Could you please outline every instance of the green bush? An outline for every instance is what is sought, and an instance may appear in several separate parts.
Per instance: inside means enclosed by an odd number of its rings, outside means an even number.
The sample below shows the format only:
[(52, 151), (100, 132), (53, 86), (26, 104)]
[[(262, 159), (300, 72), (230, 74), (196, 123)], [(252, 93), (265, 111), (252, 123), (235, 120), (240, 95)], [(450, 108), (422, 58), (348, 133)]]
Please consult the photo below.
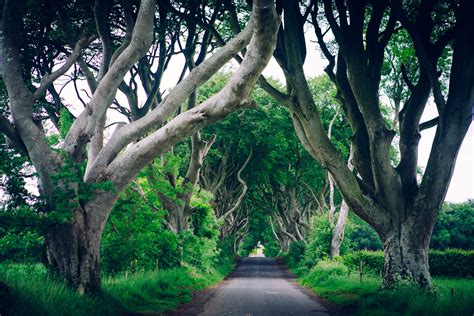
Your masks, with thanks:
[(0, 261), (25, 262), (41, 262), (45, 257), (44, 233), (41, 218), (35, 208), (25, 205), (15, 207), (0, 207)]
[(264, 255), (268, 257), (276, 257), (280, 254), (281, 248), (277, 241), (274, 239), (266, 238), (268, 239), (263, 241), (265, 241), (264, 248)]
[[(382, 244), (378, 235), (372, 227), (353, 213), (349, 213), (349, 219), (347, 222), (345, 230), (345, 237), (343, 245), (347, 242), (349, 248), (354, 251), (363, 250), (382, 250), (383, 248)], [(341, 253), (344, 254), (344, 249), (342, 246)]]
[(349, 253), (343, 256), (343, 262), (352, 270), (359, 270), (360, 261), (362, 260), (363, 266), (363, 270), (371, 272), (378, 274), (383, 270), (384, 260), (384, 255), (383, 251), (376, 251), (360, 250), (362, 251), (357, 251)]
[(206, 271), (215, 265), (219, 258), (220, 253), (220, 249), (218, 248), (219, 224), (215, 215), (209, 203), (201, 192), (192, 197), (191, 205), (193, 208), (193, 213), (191, 217), (191, 229), (186, 231), (180, 232), (178, 235), (182, 252), (182, 261), (187, 264), (200, 269)]
[(432, 275), (439, 276), (452, 276), (461, 277), (474, 276), (474, 250), (446, 249), (448, 250), (433, 250), (429, 252), (429, 259), (430, 271)]
[[(461, 277), (474, 276), (474, 250), (469, 250), (450, 249), (446, 250), (429, 250), (429, 263), (431, 275), (436, 276), (452, 276)], [(382, 251), (358, 251), (356, 252), (346, 254), (343, 258), (344, 263), (351, 269), (358, 269), (361, 259), (363, 263), (364, 270), (379, 274), (383, 270), (384, 260), (384, 255)]]
[(215, 240), (195, 236), (191, 231), (184, 231), (179, 234), (180, 246), (183, 255), (182, 259), (183, 263), (196, 267), (202, 270), (206, 270), (213, 266), (216, 262), (218, 260), (219, 250), (217, 247), (217, 241)]
[(435, 225), (433, 231), (430, 244), (430, 249), (445, 249), (449, 248), (470, 249), (474, 249), (474, 203), (472, 201), (458, 204), (446, 203), (444, 204), (439, 214)]
[(310, 271), (303, 279), (303, 283), (313, 284), (315, 283), (324, 282), (332, 277), (339, 276), (343, 276), (348, 274), (348, 269), (342, 262), (335, 260), (320, 260)]
[(39, 234), (35, 231), (24, 231), (17, 233), (9, 231), (6, 234), (0, 237), (0, 261), (6, 261), (8, 260), (18, 262), (35, 262), (41, 261), (44, 253), (44, 237)]
[(317, 264), (318, 261), (324, 259), (328, 257), (332, 238), (332, 229), (329, 222), (327, 214), (323, 215), (315, 216), (314, 222), (313, 229), (307, 245), (305, 254), (303, 264), (309, 268), (310, 268)]
[(126, 271), (133, 272), (144, 270), (148, 270), (156, 268), (158, 259), (159, 268), (168, 268), (177, 267), (179, 263), (178, 236), (165, 228), (163, 224), (164, 212), (152, 209), (137, 192), (129, 188), (121, 196), (114, 208), (106, 225), (101, 244), (101, 270), (107, 274), (113, 274)]
[(295, 268), (299, 266), (301, 261), (304, 257), (306, 249), (306, 243), (303, 241), (295, 241), (290, 244), (289, 250), (285, 257), (285, 260), (289, 268)]

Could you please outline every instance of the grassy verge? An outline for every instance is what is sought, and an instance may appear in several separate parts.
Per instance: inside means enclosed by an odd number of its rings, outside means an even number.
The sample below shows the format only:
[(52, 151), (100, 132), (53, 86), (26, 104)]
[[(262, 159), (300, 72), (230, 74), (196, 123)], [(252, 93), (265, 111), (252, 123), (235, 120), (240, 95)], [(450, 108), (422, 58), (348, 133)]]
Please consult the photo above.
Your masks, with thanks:
[(213, 284), (220, 282), (233, 268), (232, 264), (227, 263), (217, 268), (203, 273), (191, 267), (180, 268), (150, 272), (143, 272), (137, 273), (130, 277), (121, 276), (104, 279), (102, 286), (103, 296), (108, 302), (112, 301), (117, 303), (121, 310), (125, 311), (143, 313), (159, 313), (168, 310), (174, 310), (178, 304), (191, 301), (193, 291), (201, 290)]
[(123, 275), (103, 278), (102, 291), (98, 296), (82, 296), (66, 287), (63, 282), (49, 276), (44, 266), (38, 264), (34, 265), (14, 264), (9, 265), (1, 264), (0, 269), (0, 287), (0, 314), (25, 315), (115, 315), (125, 312), (144, 313), (158, 313), (175, 308), (179, 303), (191, 300), (193, 291), (202, 289), (223, 279), (234, 267), (229, 261), (218, 268), (203, 272), (190, 267), (136, 273), (128, 276)]
[(415, 288), (405, 287), (394, 290), (380, 290), (381, 280), (379, 276), (364, 275), (362, 284), (357, 273), (356, 274), (331, 276), (323, 280), (319, 279), (312, 279), (309, 274), (299, 279), (301, 283), (311, 288), (322, 298), (354, 312), (358, 315), (462, 315), (474, 315), (474, 279), (437, 278), (433, 280), (437, 290), (436, 296), (427, 293)]

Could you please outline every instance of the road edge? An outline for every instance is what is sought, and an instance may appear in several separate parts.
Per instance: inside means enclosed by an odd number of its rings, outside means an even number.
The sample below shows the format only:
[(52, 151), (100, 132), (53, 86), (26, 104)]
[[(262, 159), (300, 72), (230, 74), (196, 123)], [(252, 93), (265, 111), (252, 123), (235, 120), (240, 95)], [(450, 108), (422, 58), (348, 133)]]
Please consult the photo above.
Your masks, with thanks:
[(194, 315), (197, 315), (204, 311), (204, 307), (207, 302), (216, 295), (217, 289), (226, 283), (232, 276), (235, 270), (237, 269), (241, 262), (241, 258), (237, 256), (234, 260), (234, 267), (232, 271), (221, 281), (206, 288), (205, 289), (193, 292), (191, 301), (186, 303), (182, 303), (177, 306), (175, 310), (165, 312), (161, 315), (168, 316)]
[(311, 299), (319, 303), (326, 308), (331, 316), (350, 316), (355, 314), (342, 307), (326, 300), (317, 295), (312, 289), (301, 284), (297, 282), (298, 278), (288, 267), (285, 262), (283, 258), (277, 257), (275, 259), (278, 266), (283, 272), (286, 280), (295, 287), (299, 289), (306, 295)]

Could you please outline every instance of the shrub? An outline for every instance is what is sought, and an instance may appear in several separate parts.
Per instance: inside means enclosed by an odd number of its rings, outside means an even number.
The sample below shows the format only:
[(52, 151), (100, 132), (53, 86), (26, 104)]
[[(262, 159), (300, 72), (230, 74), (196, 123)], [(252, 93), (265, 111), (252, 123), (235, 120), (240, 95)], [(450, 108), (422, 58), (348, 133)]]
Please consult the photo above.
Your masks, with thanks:
[[(452, 276), (461, 277), (474, 276), (474, 250), (469, 250), (450, 249), (448, 250), (430, 250), (429, 255), (429, 263), (431, 275), (436, 276)], [(346, 254), (343, 258), (345, 264), (352, 269), (358, 269), (361, 259), (365, 270), (379, 274), (383, 269), (384, 259), (384, 255), (382, 251), (358, 251), (352, 253)]]
[(45, 256), (44, 234), (43, 229), (42, 220), (35, 208), (25, 205), (15, 207), (0, 207), (0, 261), (25, 262), (25, 263), (38, 262), (42, 261)]
[(108, 274), (113, 274), (126, 271), (133, 272), (144, 270), (148, 270), (156, 268), (158, 259), (159, 268), (170, 268), (179, 266), (178, 237), (170, 231), (164, 228), (163, 221), (164, 215), (164, 211), (157, 211), (149, 207), (138, 193), (129, 188), (123, 193), (115, 206), (107, 223), (101, 243), (101, 265), (102, 271)]
[(287, 265), (291, 268), (295, 268), (299, 266), (301, 261), (304, 257), (306, 249), (306, 243), (303, 241), (295, 241), (290, 244), (289, 250), (286, 256), (286, 261)]
[(277, 257), (279, 254), (281, 250), (280, 246), (276, 240), (268, 238), (267, 240), (263, 240), (265, 241), (264, 248), (264, 255), (268, 257)]
[(430, 244), (430, 248), (435, 249), (458, 248), (463, 249), (474, 249), (474, 204), (468, 202), (457, 204), (445, 203), (442, 208), (438, 216), (433, 232)]
[(383, 270), (384, 260), (384, 255), (383, 251), (374, 251), (362, 250), (360, 251), (352, 252), (347, 254), (343, 257), (343, 261), (351, 270), (355, 270), (359, 269), (360, 262), (362, 259), (363, 267), (364, 271), (372, 272), (377, 274)]
[(432, 275), (441, 276), (452, 276), (461, 277), (474, 276), (474, 251), (472, 250), (447, 249), (442, 251), (438, 250), (433, 250), (429, 252), (429, 259), (430, 271)]
[(187, 230), (179, 233), (180, 246), (182, 250), (182, 260), (183, 262), (200, 269), (206, 271), (216, 263), (218, 259), (219, 251), (217, 247), (217, 241), (215, 240), (195, 236), (191, 231)]
[(5, 261), (9, 260), (17, 262), (30, 262), (41, 261), (44, 253), (44, 237), (33, 231), (24, 231), (16, 233), (9, 231), (6, 234), (0, 237), (0, 261)]
[(304, 263), (308, 268), (312, 267), (317, 264), (318, 261), (327, 258), (329, 254), (330, 246), (332, 238), (332, 229), (329, 222), (327, 214), (323, 215), (317, 216), (316, 215), (313, 228), (306, 250), (304, 259)]
[[(348, 245), (350, 249), (355, 251), (362, 250), (382, 250), (383, 248), (382, 244), (379, 237), (375, 231), (371, 226), (351, 212), (349, 215), (349, 220), (346, 225), (345, 238), (344, 240)], [(340, 252), (343, 253), (343, 246)]]
[(342, 262), (335, 260), (320, 260), (311, 270), (308, 274), (304, 279), (303, 282), (312, 284), (325, 281), (332, 277), (339, 276), (343, 276), (348, 274), (348, 269)]

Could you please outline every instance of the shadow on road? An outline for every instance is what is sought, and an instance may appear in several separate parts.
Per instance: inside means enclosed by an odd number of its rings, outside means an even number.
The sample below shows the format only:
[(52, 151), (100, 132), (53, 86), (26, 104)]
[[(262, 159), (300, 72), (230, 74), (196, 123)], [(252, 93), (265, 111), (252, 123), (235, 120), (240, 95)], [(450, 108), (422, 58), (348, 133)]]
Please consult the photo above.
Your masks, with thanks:
[(242, 258), (238, 267), (234, 272), (229, 275), (229, 278), (275, 278), (290, 279), (294, 279), (294, 276), (290, 273), (288, 271), (282, 270), (278, 267), (281, 262), (277, 259), (264, 257), (248, 257), (246, 258)]

